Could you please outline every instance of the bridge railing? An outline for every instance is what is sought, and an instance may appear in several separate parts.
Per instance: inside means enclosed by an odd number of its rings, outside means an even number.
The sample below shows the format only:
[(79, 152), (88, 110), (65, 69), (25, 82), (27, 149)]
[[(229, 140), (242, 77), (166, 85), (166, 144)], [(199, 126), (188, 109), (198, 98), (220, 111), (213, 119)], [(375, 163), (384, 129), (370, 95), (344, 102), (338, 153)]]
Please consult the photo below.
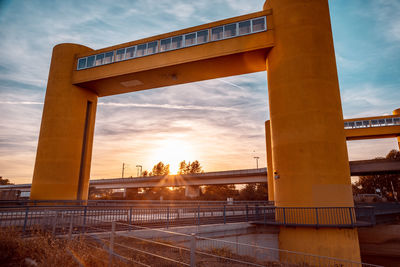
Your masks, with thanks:
[(277, 207), (262, 205), (227, 205), (223, 203), (217, 205), (205, 205), (199, 204), (195, 205), (133, 206), (43, 206), (26, 206), (0, 207), (0, 227), (13, 227), (26, 234), (39, 228), (65, 235), (70, 223), (82, 225), (83, 229), (77, 229), (84, 232), (86, 227), (94, 227), (101, 228), (99, 221), (108, 222), (115, 221), (142, 226), (157, 228), (169, 228), (173, 226), (216, 224), (222, 224), (236, 222), (249, 222), (267, 225), (312, 227), (330, 227), (351, 228), (363, 226), (370, 226), (375, 224), (375, 212), (374, 207), (363, 207), (359, 208), (345, 207), (314, 208), (282, 207)]

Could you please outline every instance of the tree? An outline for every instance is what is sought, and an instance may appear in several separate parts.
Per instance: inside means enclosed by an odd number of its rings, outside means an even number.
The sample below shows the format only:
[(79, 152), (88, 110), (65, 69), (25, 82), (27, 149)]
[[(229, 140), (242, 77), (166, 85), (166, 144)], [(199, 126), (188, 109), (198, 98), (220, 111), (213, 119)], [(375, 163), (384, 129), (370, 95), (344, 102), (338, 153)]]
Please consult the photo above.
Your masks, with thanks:
[(203, 194), (201, 195), (200, 199), (203, 200), (227, 200), (227, 198), (232, 198), (237, 199), (239, 195), (239, 191), (236, 189), (235, 185), (207, 185), (209, 186), (205, 186), (205, 189)]
[(146, 170), (142, 172), (142, 176), (145, 177), (149, 176), (149, 172)]
[(0, 178), (0, 185), (11, 185), (15, 183), (11, 183), (9, 179), (3, 178), (1, 175)]
[(202, 167), (197, 159), (195, 161), (191, 163), (190, 160), (187, 164), (185, 160), (181, 162), (180, 163), (178, 174), (190, 174), (199, 173), (203, 173)]
[(152, 173), (153, 176), (159, 176), (168, 175), (170, 172), (169, 168), (170, 166), (169, 164), (165, 165), (164, 164), (163, 162), (159, 162), (158, 164), (154, 165), (154, 166), (151, 173)]
[(239, 191), (239, 200), (264, 200), (264, 201), (268, 199), (268, 190), (267, 183), (259, 183), (255, 184), (248, 184), (243, 188)]
[[(376, 194), (379, 188), (381, 195), (391, 201), (396, 200), (396, 194), (398, 197), (400, 193), (399, 189), (400, 185), (400, 174), (380, 174), (378, 175), (360, 176), (359, 181), (353, 185), (353, 194)], [(392, 150), (387, 154), (386, 159), (399, 160), (400, 162), (400, 151)], [(375, 159), (381, 159), (380, 157)]]

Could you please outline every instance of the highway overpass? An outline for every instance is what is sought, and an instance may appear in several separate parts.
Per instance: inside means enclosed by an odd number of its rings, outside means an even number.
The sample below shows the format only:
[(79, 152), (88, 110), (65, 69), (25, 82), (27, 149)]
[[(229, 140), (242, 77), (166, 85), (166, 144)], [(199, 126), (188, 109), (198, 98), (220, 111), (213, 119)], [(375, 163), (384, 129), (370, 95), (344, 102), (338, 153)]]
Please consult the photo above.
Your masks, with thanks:
[[(174, 175), (145, 177), (123, 178), (113, 178), (90, 180), (90, 186), (100, 189), (140, 188), (157, 187), (197, 186), (204, 185), (242, 184), (267, 182), (267, 168), (260, 168), (258, 169), (232, 170), (228, 171), (209, 172), (198, 174)], [(351, 176), (355, 176), (390, 173), (400, 173), (400, 160), (374, 159), (376, 160), (350, 161)], [(30, 191), (31, 184), (21, 184), (19, 185), (6, 185), (0, 186), (0, 190), (8, 190), (13, 189), (23, 191)]]

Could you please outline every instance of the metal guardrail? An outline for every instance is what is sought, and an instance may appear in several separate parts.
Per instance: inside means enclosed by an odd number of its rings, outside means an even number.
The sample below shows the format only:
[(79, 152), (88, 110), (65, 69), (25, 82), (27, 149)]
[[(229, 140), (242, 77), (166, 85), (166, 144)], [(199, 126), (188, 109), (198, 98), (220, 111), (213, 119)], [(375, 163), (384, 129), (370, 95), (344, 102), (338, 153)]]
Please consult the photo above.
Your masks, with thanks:
[(61, 205), (69, 206), (67, 205), (83, 206), (87, 205), (88, 206), (151, 206), (155, 205), (160, 206), (160, 205), (165, 206), (195, 206), (200, 205), (204, 206), (227, 205), (266, 205), (273, 206), (274, 202), (270, 201), (202, 201), (197, 200), (193, 201), (183, 200), (89, 200), (85, 201), (73, 200), (0, 200), (0, 208), (3, 206), (37, 206), (56, 205), (63, 206)]
[[(99, 221), (109, 222), (114, 221), (142, 226), (168, 228), (172, 226), (199, 225), (238, 222), (252, 222), (267, 225), (318, 227), (328, 227), (351, 228), (363, 226), (371, 226), (375, 224), (375, 215), (373, 207), (354, 208), (350, 207), (322, 208), (303, 208), (277, 207), (253, 205), (199, 205), (193, 206), (77, 206), (48, 206), (0, 207), (0, 227), (12, 226), (27, 234), (32, 230), (38, 227), (62, 234), (70, 223), (86, 228), (92, 226), (101, 228)], [(80, 232), (86, 229), (79, 229)]]
[[(90, 245), (97, 249), (102, 249), (110, 255), (110, 266), (117, 261), (132, 262), (141, 266), (154, 266), (151, 261), (142, 261), (148, 258), (171, 265), (195, 266), (200, 261), (215, 261), (221, 266), (230, 266), (234, 264), (242, 266), (266, 266), (266, 264), (276, 264), (272, 266), (376, 266), (304, 253), (275, 249), (172, 232), (167, 229), (173, 226), (195, 225), (236, 222), (255, 222), (267, 225), (301, 226), (314, 227), (355, 227), (361, 225), (374, 225), (374, 207), (364, 207), (358, 208), (346, 207), (314, 208), (276, 207), (256, 205), (226, 205), (222, 203), (215, 203), (212, 205), (150, 206), (79, 206), (30, 206), (0, 207), (0, 227), (11, 227), (22, 232), (23, 236), (28, 236), (38, 229), (51, 232), (55, 236), (71, 238), (75, 235), (82, 235), (91, 240)], [(121, 235), (121, 233), (137, 233), (138, 230), (148, 230), (152, 233), (163, 233), (162, 237), (155, 235), (153, 239), (129, 235)], [(179, 236), (178, 240), (165, 237), (165, 233)], [(143, 255), (135, 258), (131, 255)], [(129, 243), (123, 240), (130, 239)]]

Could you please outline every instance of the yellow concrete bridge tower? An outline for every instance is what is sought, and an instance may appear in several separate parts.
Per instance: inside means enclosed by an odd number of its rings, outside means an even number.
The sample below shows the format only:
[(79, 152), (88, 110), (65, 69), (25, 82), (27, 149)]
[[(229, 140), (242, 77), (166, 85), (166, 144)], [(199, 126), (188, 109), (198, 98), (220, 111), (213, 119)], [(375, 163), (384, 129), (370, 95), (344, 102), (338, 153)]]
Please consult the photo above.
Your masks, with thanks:
[[(275, 202), (277, 207), (353, 207), (349, 166), (329, 11), (328, 0), (267, 0), (262, 11), (143, 39), (98, 50), (75, 44), (61, 44), (54, 47), (50, 69), (43, 113), (31, 192), (31, 198), (37, 200), (58, 199), (87, 200), (91, 157), (97, 100), (99, 97), (223, 77), (267, 70), (270, 117), (271, 152), (275, 185)], [(356, 229), (340, 229), (333, 226), (319, 229), (308, 227), (280, 228), (280, 248), (290, 250), (360, 261), (359, 243)]]

